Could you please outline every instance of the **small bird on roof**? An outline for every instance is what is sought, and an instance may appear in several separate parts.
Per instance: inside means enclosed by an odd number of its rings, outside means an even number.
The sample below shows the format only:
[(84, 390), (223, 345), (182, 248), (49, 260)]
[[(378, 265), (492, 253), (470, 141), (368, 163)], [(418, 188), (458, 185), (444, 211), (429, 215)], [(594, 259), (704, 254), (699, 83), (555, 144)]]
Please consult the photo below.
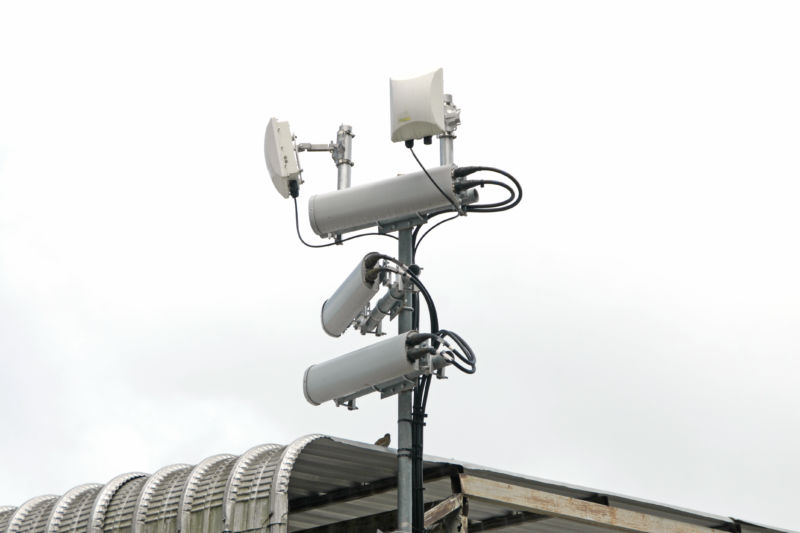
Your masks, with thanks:
[(391, 441), (390, 433), (386, 433), (383, 437), (379, 438), (374, 444), (379, 446), (388, 447)]

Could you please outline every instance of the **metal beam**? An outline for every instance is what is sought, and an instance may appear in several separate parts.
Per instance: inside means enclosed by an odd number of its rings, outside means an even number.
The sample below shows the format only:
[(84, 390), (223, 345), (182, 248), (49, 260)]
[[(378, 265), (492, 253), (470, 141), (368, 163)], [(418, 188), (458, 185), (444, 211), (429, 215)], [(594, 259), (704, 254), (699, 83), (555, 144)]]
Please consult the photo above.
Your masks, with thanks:
[(334, 490), (323, 494), (315, 494), (290, 500), (289, 505), (289, 509), (290, 513), (296, 513), (334, 503), (351, 501), (396, 489), (397, 483), (397, 477), (393, 477), (380, 479), (363, 485), (357, 485)]
[(393, 510), (385, 512), (324, 525), (307, 529), (300, 530), (296, 533), (374, 533), (378, 530), (385, 531), (393, 531), (397, 520), (397, 511)]
[(600, 504), (538, 490), (462, 474), (460, 478), (463, 492), (468, 498), (502, 505), (510, 508), (609, 528), (620, 531), (643, 533), (718, 533), (718, 530), (620, 508)]
[(504, 515), (490, 517), (477, 522), (470, 522), (469, 527), (470, 532), (486, 531), (499, 528), (504, 528), (529, 522), (545, 520), (551, 518), (550, 516), (523, 511), (514, 511)]
[[(337, 489), (321, 494), (316, 494), (295, 498), (289, 501), (289, 512), (295, 513), (334, 503), (357, 500), (362, 498), (396, 489), (397, 485), (397, 476), (392, 476), (365, 483)], [(423, 474), (425, 481), (432, 481), (457, 475), (451, 465), (440, 465), (424, 469)]]
[[(374, 533), (378, 530), (385, 531), (394, 531), (394, 527), (398, 516), (397, 509), (366, 516), (357, 517), (350, 519), (306, 529), (298, 530), (297, 533)], [(433, 504), (425, 504), (429, 507), (434, 508)]]

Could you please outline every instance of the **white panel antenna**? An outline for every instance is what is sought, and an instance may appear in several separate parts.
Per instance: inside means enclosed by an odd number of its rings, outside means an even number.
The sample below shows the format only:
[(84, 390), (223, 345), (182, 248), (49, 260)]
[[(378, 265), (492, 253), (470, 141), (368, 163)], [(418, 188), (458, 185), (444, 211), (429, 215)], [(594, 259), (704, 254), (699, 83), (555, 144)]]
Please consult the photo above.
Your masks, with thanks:
[(421, 139), (444, 133), (445, 127), (444, 115), (443, 70), (440, 68), (434, 72), (415, 78), (404, 80), (390, 80), (390, 110), (391, 140), (395, 142)]
[(289, 186), (289, 181), (297, 181), (298, 185), (303, 182), (300, 176), (301, 172), (293, 143), (293, 138), (287, 121), (281, 122), (274, 117), (269, 120), (266, 130), (264, 144), (265, 157), (269, 173), (275, 187), (284, 198), (288, 198), (290, 193)]

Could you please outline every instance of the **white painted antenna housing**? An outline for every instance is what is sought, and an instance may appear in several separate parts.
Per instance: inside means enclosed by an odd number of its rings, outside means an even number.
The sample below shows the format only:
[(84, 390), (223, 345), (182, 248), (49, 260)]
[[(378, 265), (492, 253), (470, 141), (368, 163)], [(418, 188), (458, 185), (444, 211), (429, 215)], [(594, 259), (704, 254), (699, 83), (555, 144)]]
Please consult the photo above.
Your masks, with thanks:
[(445, 128), (444, 115), (443, 72), (441, 68), (434, 72), (415, 78), (404, 80), (396, 80), (390, 79), (390, 101), (391, 141), (396, 142), (417, 139), (437, 135), (443, 133)]
[(293, 143), (293, 138), (290, 130), (288, 121), (281, 122), (273, 116), (268, 123), (265, 134), (264, 149), (267, 167), (275, 188), (285, 198), (289, 198), (289, 181), (295, 181), (301, 183), (299, 166)]

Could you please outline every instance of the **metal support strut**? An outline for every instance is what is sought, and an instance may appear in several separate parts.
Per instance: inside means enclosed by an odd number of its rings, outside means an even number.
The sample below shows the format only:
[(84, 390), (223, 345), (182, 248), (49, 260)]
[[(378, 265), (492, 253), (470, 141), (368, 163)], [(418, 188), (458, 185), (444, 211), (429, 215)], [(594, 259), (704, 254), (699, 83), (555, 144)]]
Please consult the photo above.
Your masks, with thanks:
[[(414, 390), (400, 392), (398, 399), (398, 532), (412, 533), (414, 498), (412, 489), (413, 485), (414, 468), (412, 455), (413, 437), (413, 420), (412, 411)], [(460, 111), (453, 103), (452, 96), (448, 94), (444, 97), (446, 131), (439, 136), (440, 142), (440, 164), (444, 166), (453, 164), (453, 134), (460, 122)], [(399, 249), (398, 258), (403, 264), (410, 265), (414, 263), (413, 237), (412, 228), (399, 230)], [(398, 332), (403, 333), (413, 329), (413, 293), (405, 292), (403, 309), (399, 316)], [(419, 428), (419, 454), (421, 455), (422, 430), (423, 422)], [(422, 513), (422, 496), (419, 492), (417, 504), (421, 507), (418, 512)], [(417, 466), (420, 470), (418, 478), (422, 480), (421, 471), (421, 457)]]
[(460, 110), (453, 102), (452, 94), (444, 94), (444, 101), (445, 132), (439, 135), (440, 145), (440, 165), (444, 166), (453, 164), (453, 141), (456, 137), (453, 133), (460, 124)]
[[(412, 520), (412, 460), (411, 456), (412, 446), (412, 405), (413, 389), (398, 393), (398, 445), (397, 449), (398, 459), (398, 521), (397, 528), (399, 532), (410, 533)], [(399, 231), (399, 241), (398, 260), (407, 265), (413, 262), (412, 228)], [(402, 334), (412, 329), (412, 293), (407, 291), (404, 297), (405, 302), (398, 319), (398, 333)]]
[(327, 152), (331, 153), (332, 158), (337, 167), (338, 174), (337, 181), (337, 189), (340, 190), (349, 188), (351, 181), (351, 170), (354, 164), (352, 160), (352, 140), (354, 136), (351, 125), (341, 124), (337, 132), (336, 142), (331, 142), (327, 144), (298, 143), (296, 147), (297, 152)]
[(338, 179), (337, 186), (338, 190), (346, 189), (350, 187), (351, 177), (351, 170), (353, 165), (352, 156), (352, 143), (353, 135), (351, 126), (342, 124), (337, 133), (336, 144), (332, 152), (332, 156), (337, 167), (338, 173)]

